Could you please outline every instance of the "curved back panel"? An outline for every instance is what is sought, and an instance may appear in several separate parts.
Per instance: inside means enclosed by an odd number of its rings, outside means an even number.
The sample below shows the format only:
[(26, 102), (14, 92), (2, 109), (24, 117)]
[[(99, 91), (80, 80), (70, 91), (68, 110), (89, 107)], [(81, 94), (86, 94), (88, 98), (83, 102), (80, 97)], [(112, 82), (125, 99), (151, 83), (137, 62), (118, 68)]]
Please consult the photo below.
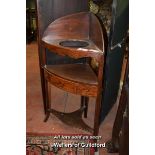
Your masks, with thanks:
[[(90, 10), (89, 9), (88, 4), (88, 0), (36, 0), (37, 12), (37, 26), (38, 34), (39, 54), (40, 64), (41, 62), (41, 50), (40, 43), (43, 33), (49, 24), (58, 18), (62, 17), (63, 16), (78, 12), (82, 12)], [(47, 55), (47, 64), (53, 64), (68, 63), (72, 63), (83, 62), (86, 60), (84, 59), (80, 60), (76, 60), (66, 57), (62, 57), (53, 53), (51, 53), (47, 51), (46, 53)]]
[(98, 19), (91, 13), (90, 16), (90, 28), (89, 26), (90, 30), (89, 35), (90, 38), (101, 51), (104, 52), (104, 42), (103, 31), (102, 26)]
[(87, 11), (89, 10), (88, 4), (88, 0), (36, 0), (37, 9), (38, 21), (38, 32), (39, 41), (45, 29), (50, 23), (56, 19), (66, 15), (78, 12)]

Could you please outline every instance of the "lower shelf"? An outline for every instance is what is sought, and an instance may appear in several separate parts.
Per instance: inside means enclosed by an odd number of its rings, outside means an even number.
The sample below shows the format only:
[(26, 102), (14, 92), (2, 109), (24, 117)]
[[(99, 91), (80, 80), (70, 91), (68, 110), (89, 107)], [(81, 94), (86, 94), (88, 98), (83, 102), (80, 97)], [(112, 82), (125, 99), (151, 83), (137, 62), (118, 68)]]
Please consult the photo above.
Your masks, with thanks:
[(90, 127), (83, 121), (82, 116), (84, 109), (85, 108), (81, 108), (73, 112), (69, 113), (65, 113), (57, 111), (53, 109), (50, 109), (50, 113), (51, 113), (61, 120), (62, 122), (72, 127), (78, 128), (84, 130), (88, 132), (93, 133), (93, 129)]
[(44, 66), (44, 71), (46, 80), (50, 82), (53, 85), (68, 92), (73, 93), (79, 95), (85, 96), (89, 96), (96, 97), (97, 95), (98, 81), (96, 75), (88, 64), (63, 64), (61, 65), (48, 65)]

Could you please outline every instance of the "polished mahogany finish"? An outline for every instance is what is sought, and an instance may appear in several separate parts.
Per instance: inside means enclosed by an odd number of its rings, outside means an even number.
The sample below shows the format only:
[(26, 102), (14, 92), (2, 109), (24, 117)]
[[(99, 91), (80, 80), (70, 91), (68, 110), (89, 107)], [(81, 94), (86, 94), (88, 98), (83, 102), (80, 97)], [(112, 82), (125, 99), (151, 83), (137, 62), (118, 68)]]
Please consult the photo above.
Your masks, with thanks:
[[(81, 12), (83, 13), (78, 13), (60, 18), (51, 23), (47, 28), (44, 33), (42, 39), (42, 45), (52, 51), (60, 55), (67, 56), (77, 59), (77, 58), (88, 57), (96, 58), (98, 61), (103, 55), (103, 45), (104, 47), (103, 40), (103, 36), (102, 29), (98, 20), (94, 14), (87, 12)], [(60, 45), (62, 44), (60, 43), (65, 41), (70, 41), (74, 42), (79, 41), (87, 42), (89, 46), (84, 47), (74, 48), (67, 47)]]
[(41, 41), (42, 37), (43, 34), (48, 25), (55, 20), (64, 16), (79, 12), (88, 11), (89, 9), (88, 4), (88, 0), (36, 0), (37, 10), (37, 15), (38, 21), (37, 19), (38, 31), (38, 41)]
[[(42, 67), (44, 70), (44, 74), (46, 86), (46, 102), (47, 100), (46, 106), (47, 112), (45, 120), (46, 122), (49, 117), (51, 111), (52, 112), (49, 101), (48, 90), (48, 83), (52, 84), (57, 87), (66, 91), (82, 96), (82, 100), (85, 100), (80, 104), (85, 104), (86, 108), (88, 107), (88, 97), (96, 97), (95, 109), (94, 124), (94, 129), (93, 134), (96, 135), (98, 134), (99, 126), (99, 119), (101, 104), (102, 85), (103, 77), (104, 52), (104, 44), (102, 28), (97, 18), (94, 14), (87, 12), (82, 12), (66, 16), (65, 16), (56, 20), (49, 25), (45, 31), (42, 38), (41, 45), (43, 49), (42, 58)], [(89, 63), (83, 64), (72, 64), (46, 65), (46, 49), (63, 56), (68, 56), (75, 59), (87, 57), (88, 58), (95, 58), (99, 65), (97, 74), (95, 74)], [(84, 115), (87, 116), (87, 112), (85, 109)]]
[(96, 97), (97, 95), (97, 89), (98, 83), (97, 78), (95, 74), (92, 70), (89, 65), (85, 64), (67, 64), (63, 65), (48, 65), (44, 67), (45, 69), (45, 78), (48, 79), (49, 82), (55, 86), (68, 92), (84, 96), (89, 96)]
[[(52, 111), (50, 103), (50, 84), (64, 90), (81, 96), (81, 107), (84, 106), (84, 117), (87, 117), (87, 113), (89, 97), (96, 97), (95, 107), (94, 124), (93, 134), (96, 135), (98, 134), (99, 126), (99, 119), (101, 104), (102, 87), (104, 56), (104, 42), (102, 28), (96, 16), (88, 11), (88, 0), (74, 0), (69, 2), (73, 3), (70, 8), (62, 9), (67, 2), (58, 0), (47, 1), (48, 5), (41, 0), (37, 0), (38, 20), (38, 37), (39, 53), (41, 74), (43, 94), (44, 104), (46, 115), (45, 122), (49, 117), (51, 111)], [(74, 59), (85, 58), (87, 59), (87, 63), (51, 65), (47, 64), (47, 51), (63, 56), (66, 56)], [(94, 72), (90, 64), (90, 59), (93, 58), (98, 62), (98, 71)], [(50, 14), (54, 16), (48, 17), (46, 16)], [(42, 23), (39, 21), (44, 21), (46, 18), (46, 22)], [(52, 8), (49, 7), (52, 6)]]

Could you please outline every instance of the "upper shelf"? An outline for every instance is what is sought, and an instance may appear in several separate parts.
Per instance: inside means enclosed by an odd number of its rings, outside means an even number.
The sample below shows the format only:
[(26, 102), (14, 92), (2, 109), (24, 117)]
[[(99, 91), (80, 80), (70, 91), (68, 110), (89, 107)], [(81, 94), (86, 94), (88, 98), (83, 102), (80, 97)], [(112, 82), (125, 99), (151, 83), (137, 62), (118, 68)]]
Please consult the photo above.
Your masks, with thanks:
[(95, 15), (89, 12), (81, 12), (74, 14), (65, 16), (58, 19), (53, 22), (48, 26), (43, 35), (42, 40), (42, 44), (47, 48), (53, 52), (55, 52), (61, 55), (66, 55), (74, 58), (89, 57), (93, 57), (97, 59), (104, 54), (104, 42), (102, 28), (100, 24), (100, 23)]

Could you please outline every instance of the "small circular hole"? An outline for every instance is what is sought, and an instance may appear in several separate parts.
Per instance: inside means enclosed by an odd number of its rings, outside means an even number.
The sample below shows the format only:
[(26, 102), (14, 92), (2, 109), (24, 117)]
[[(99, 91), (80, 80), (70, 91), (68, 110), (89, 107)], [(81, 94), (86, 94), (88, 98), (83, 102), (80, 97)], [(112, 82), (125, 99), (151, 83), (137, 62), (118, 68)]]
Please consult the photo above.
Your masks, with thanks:
[(67, 47), (76, 48), (85, 47), (89, 45), (89, 43), (85, 41), (71, 40), (65, 40), (67, 41), (63, 41), (59, 43), (61, 46)]

